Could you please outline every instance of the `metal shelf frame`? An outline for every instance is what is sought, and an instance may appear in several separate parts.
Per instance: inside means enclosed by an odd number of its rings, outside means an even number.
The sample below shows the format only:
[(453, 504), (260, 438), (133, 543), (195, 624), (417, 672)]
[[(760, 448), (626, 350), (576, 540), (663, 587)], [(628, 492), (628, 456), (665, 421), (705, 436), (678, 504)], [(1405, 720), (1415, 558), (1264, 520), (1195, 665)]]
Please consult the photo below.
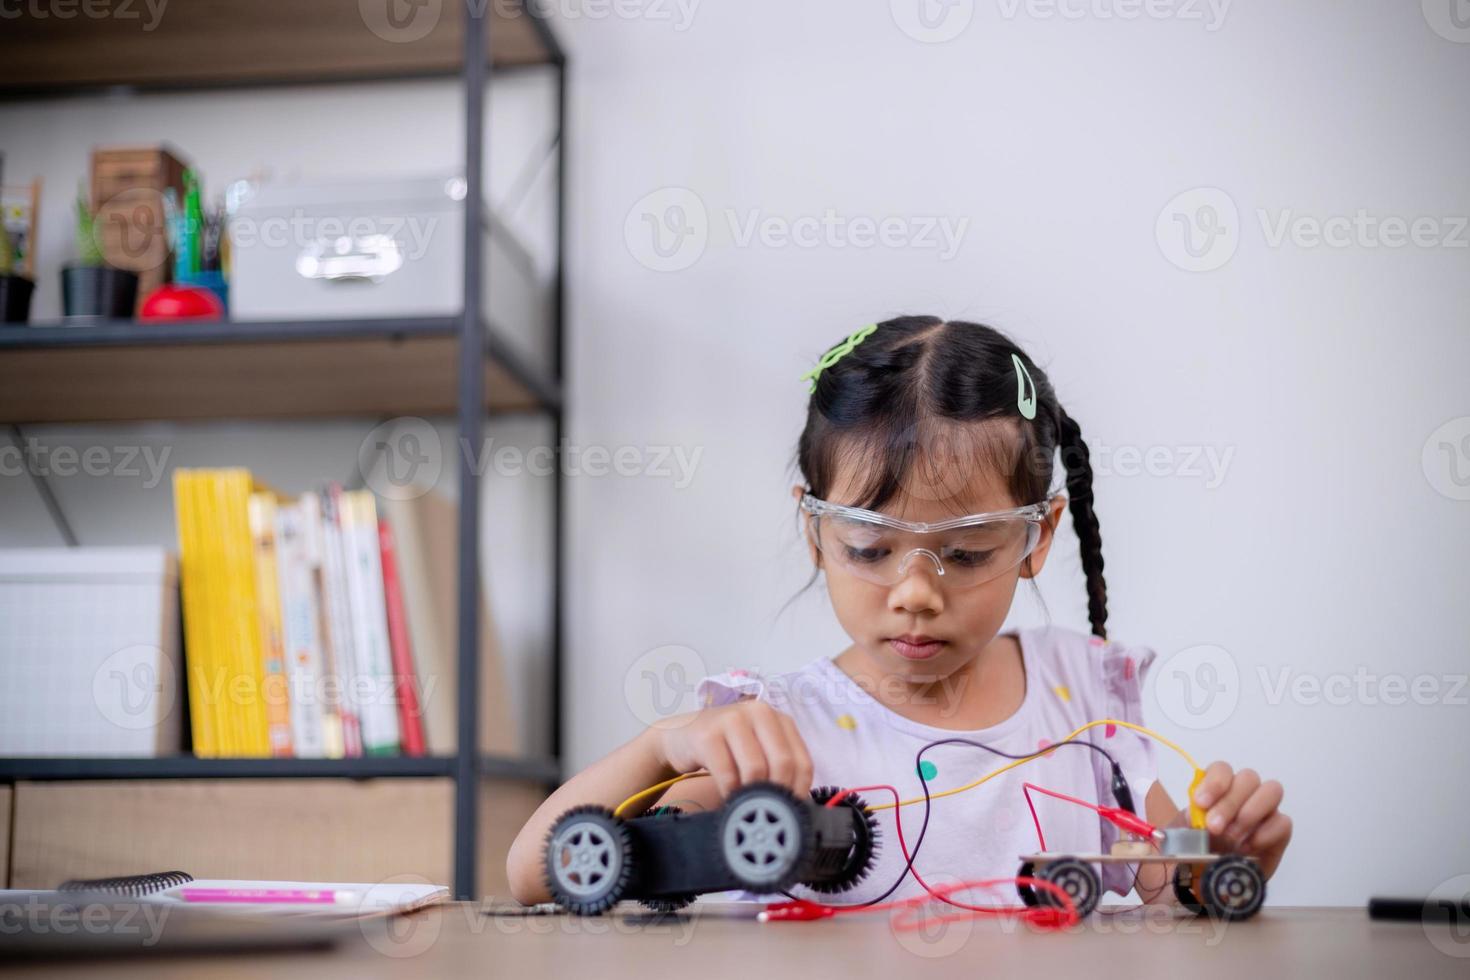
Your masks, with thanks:
[[(549, 53), (556, 89), (555, 167), (555, 265), (552, 300), (552, 377), (545, 377), (518, 360), (482, 315), (482, 299), (492, 286), (483, 270), (485, 153), (484, 112), (492, 72), (486, 4), (467, 4), (460, 75), (464, 93), (465, 162), (463, 309), (459, 316), (443, 317), (193, 325), (106, 323), (67, 328), (0, 331), (0, 358), (9, 350), (224, 343), (287, 343), (304, 339), (458, 337), (457, 422), (461, 444), (479, 445), (486, 416), (486, 358), (494, 359), (536, 396), (536, 410), (552, 421), (552, 445), (559, 449), (565, 429), (563, 408), (565, 287), (567, 60), (548, 22), (531, 5), (526, 8)], [(459, 468), (457, 639), (458, 701), (458, 750), (453, 756), (336, 759), (74, 758), (0, 758), (0, 782), (27, 780), (278, 778), (452, 778), (455, 784), (453, 890), (457, 899), (472, 899), (477, 889), (477, 849), (481, 820), (494, 817), (480, 812), (480, 784), (484, 778), (521, 779), (552, 787), (559, 783), (563, 708), (564, 476), (553, 481), (550, 750), (548, 757), (508, 757), (481, 752), (477, 746), (481, 572), (479, 556), (480, 476), (472, 466)]]

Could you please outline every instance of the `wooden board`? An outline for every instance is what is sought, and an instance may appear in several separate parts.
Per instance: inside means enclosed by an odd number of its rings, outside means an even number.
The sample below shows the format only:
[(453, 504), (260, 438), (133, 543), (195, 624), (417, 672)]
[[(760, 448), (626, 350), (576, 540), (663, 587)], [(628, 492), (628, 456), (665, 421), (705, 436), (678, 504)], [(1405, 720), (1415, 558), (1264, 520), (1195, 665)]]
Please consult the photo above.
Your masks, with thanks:
[[(367, 780), (321, 779), (87, 781), (50, 783), (20, 782), (15, 785), (14, 865), (10, 888), (46, 888), (72, 877), (98, 877), (179, 869), (198, 877), (375, 882), (402, 873), (453, 886), (453, 782), (447, 778)], [(482, 779), (478, 857), (480, 894), (507, 900), (510, 895), (504, 866), (511, 842), (547, 794), (543, 786), (519, 780)], [(0, 787), (0, 807), (9, 815), (11, 787)]]
[[(88, 16), (78, 0), (72, 3), (16, 4), (0, 30), (0, 94), (20, 94), (103, 86), (184, 87), (399, 77), (454, 73), (460, 65), (463, 0), (308, 0), (179, 0), (164, 4), (142, 0), (116, 0), (100, 7), (108, 16)], [(491, 59), (496, 67), (550, 62), (551, 57), (530, 14), (518, 3), (487, 0)]]
[[(451, 415), (455, 413), (457, 337), (448, 335), (399, 338), (370, 337), (295, 341), (0, 350), (0, 421), (18, 423), (331, 416)], [(485, 387), (489, 411), (520, 411), (534, 409), (537, 399), (501, 366), (487, 360)]]
[(480, 834), (477, 854), (480, 897), (512, 903), (506, 867), (508, 852), (517, 834), (548, 795), (546, 788), (535, 783), (504, 780), (483, 780), (480, 802)]
[(192, 956), (140, 956), (99, 962), (85, 959), (40, 961), (7, 966), (6, 980), (174, 980), (206, 980), (272, 976), (338, 980), (444, 977), (542, 977), (572, 980), (631, 980), (687, 976), (695, 963), (703, 980), (852, 975), (862, 978), (1081, 977), (1100, 980), (1186, 976), (1191, 980), (1232, 980), (1283, 975), (1464, 980), (1466, 963), (1452, 926), (1369, 921), (1362, 908), (1268, 908), (1249, 922), (1220, 924), (1153, 906), (1096, 917), (1059, 933), (1019, 926), (1010, 917), (925, 914), (914, 932), (897, 931), (890, 912), (838, 915), (814, 922), (764, 924), (714, 908), (656, 917), (637, 905), (586, 920), (566, 915), (484, 916), (479, 902), (440, 905), (346, 940), (337, 949)]
[(1182, 862), (1191, 864), (1212, 862), (1223, 856), (1212, 854), (1167, 854), (1157, 853), (1146, 855), (1084, 854), (1059, 854), (1023, 855), (1018, 859), (1024, 863), (1031, 863), (1039, 867), (1065, 859), (1069, 859), (1092, 864), (1122, 864), (1177, 863)]
[(452, 883), (452, 783), (449, 779), (339, 780), (292, 779), (235, 781), (116, 781), (16, 784), (12, 887), (49, 888), (68, 878), (112, 876), (178, 869), (198, 877), (302, 880), (375, 881), (397, 874), (415, 874), (437, 883)]

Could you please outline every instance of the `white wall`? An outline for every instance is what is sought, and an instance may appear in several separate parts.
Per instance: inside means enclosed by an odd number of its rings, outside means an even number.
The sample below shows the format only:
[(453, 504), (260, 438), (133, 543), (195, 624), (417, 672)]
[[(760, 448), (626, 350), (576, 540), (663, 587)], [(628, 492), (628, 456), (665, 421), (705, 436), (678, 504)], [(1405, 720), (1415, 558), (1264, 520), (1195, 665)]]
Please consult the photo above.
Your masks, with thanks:
[[(859, 6), (834, 0), (697, 4), (687, 25), (674, 4), (646, 5), (643, 19), (592, 18), (593, 7), (561, 0), (562, 30), (572, 51), (569, 437), (580, 446), (669, 446), (700, 455), (693, 479), (575, 475), (568, 483), (568, 767), (580, 768), (640, 728), (638, 700), (619, 695), (674, 644), (694, 666), (792, 668), (845, 644), (819, 590), (775, 616), (807, 576), (790, 517), (790, 460), (805, 404), (800, 374), (836, 339), (867, 322), (903, 311), (982, 319), (1015, 334), (1044, 365), (1096, 451), (1167, 449), (1177, 462), (1168, 475), (1132, 474), (1119, 462), (1097, 484), (1114, 637), (1158, 649), (1165, 686), (1151, 697), (1149, 718), (1201, 756), (1254, 766), (1284, 782), (1297, 837), (1272, 890), (1275, 902), (1359, 904), (1372, 893), (1421, 893), (1470, 867), (1462, 817), (1470, 792), (1455, 760), (1469, 730), (1464, 560), (1470, 514), (1437, 443), (1466, 434), (1470, 248), (1270, 245), (1259, 215), (1445, 217), (1470, 215), (1470, 144), (1456, 100), (1470, 81), (1470, 46), (1436, 35), (1416, 4), (1232, 3), (1218, 25), (1187, 19), (1104, 19), (1114, 3), (1071, 4), (1081, 19), (1035, 16), (1045, 6), (958, 2), (941, 28), (965, 28), (944, 44), (914, 40), (908, 0)], [(357, 170), (453, 160), (458, 148), (387, 134), (443, 107), (448, 91), (424, 85), (414, 106), (385, 112), (375, 89), (227, 96), (229, 112), (168, 136), (197, 154), (230, 152), (290, 167), (294, 132), (352, 146)], [(365, 424), (168, 430), (178, 464), (236, 460), (231, 434), (266, 474), (350, 470)], [(969, 221), (955, 255), (919, 247), (799, 247), (736, 241), (725, 211), (791, 221), (830, 209), (843, 218)], [(1212, 271), (1184, 272), (1177, 239), (1155, 229), (1174, 195), (1202, 186), (1223, 192), (1238, 210), (1233, 257)], [(63, 487), (86, 541), (167, 540), (166, 499)], [(52, 157), (78, 168), (86, 141), (54, 121), (29, 164), (17, 136), (61, 107), (0, 108), (11, 175)], [(1387, 704), (1381, 685), (1340, 703), (1274, 691), (1284, 669), (1337, 692), (1363, 678), (1429, 679), (1434, 704)], [(657, 271), (643, 216), (663, 219), (671, 202), (707, 219), (707, 247), (673, 252), (679, 271)], [(1069, 533), (1040, 581), (1055, 622), (1086, 628), (1081, 579)], [(3, 542), (45, 539), (39, 506), (5, 480)], [(1226, 685), (1209, 708), (1190, 714), (1181, 684), (1213, 666)], [(120, 134), (166, 118), (120, 104), (95, 113)], [(1231, 453), (1217, 486), (1182, 464), (1190, 451)], [(1022, 599), (1012, 621), (1039, 622), (1040, 611)], [(491, 582), (504, 593), (524, 563)], [(1178, 797), (1182, 773), (1165, 772)]]
[[(1268, 248), (1257, 215), (1470, 215), (1470, 141), (1456, 97), (1470, 85), (1470, 46), (1434, 34), (1415, 3), (1233, 3), (1218, 31), (1185, 20), (1038, 19), (1003, 1), (952, 5), (974, 18), (953, 41), (923, 44), (902, 32), (893, 15), (912, 3), (700, 3), (687, 31), (656, 19), (569, 22), (576, 55), (571, 347), (576, 438), (594, 444), (676, 443), (704, 448), (696, 482), (682, 493), (657, 480), (573, 484), (570, 762), (589, 762), (641, 724), (615, 692), (643, 653), (669, 643), (690, 646), (713, 670), (737, 664), (790, 669), (846, 643), (819, 591), (774, 618), (807, 573), (791, 528), (788, 466), (803, 416), (806, 385), (797, 380), (827, 346), (862, 324), (903, 311), (981, 319), (1014, 333), (1042, 362), (1093, 446), (1234, 451), (1218, 487), (1192, 476), (1108, 475), (1097, 488), (1115, 638), (1156, 648), (1168, 683), (1198, 676), (1211, 643), (1227, 650), (1239, 681), (1205, 715), (1189, 716), (1175, 687), (1150, 704), (1149, 717), (1199, 755), (1251, 766), (1283, 781), (1297, 836), (1272, 892), (1279, 903), (1362, 903), (1371, 893), (1421, 893), (1470, 867), (1462, 817), (1470, 796), (1458, 762), (1470, 725), (1465, 678), (1470, 615), (1464, 601), (1470, 503), (1438, 493), (1421, 468), (1421, 451), (1440, 424), (1470, 415), (1464, 371), (1470, 366), (1470, 248)], [(970, 221), (960, 252), (948, 261), (925, 249), (740, 246), (724, 211), (792, 219), (830, 209), (848, 218), (935, 215)], [(1204, 185), (1228, 192), (1244, 220), (1234, 258), (1213, 272), (1185, 272), (1164, 256), (1155, 221), (1174, 195)], [(647, 269), (648, 237), (624, 238), (625, 219), (646, 194), (671, 185), (693, 192), (709, 217), (705, 252), (680, 272)], [(1360, 666), (1376, 674), (1428, 678), (1452, 704), (1268, 702), (1283, 669), (1338, 686)], [(1056, 623), (1086, 629), (1084, 593), (1070, 535), (1040, 581)], [(1039, 612), (1024, 600), (1012, 620), (1038, 622)], [(1176, 799), (1185, 789), (1178, 770), (1166, 774)]]

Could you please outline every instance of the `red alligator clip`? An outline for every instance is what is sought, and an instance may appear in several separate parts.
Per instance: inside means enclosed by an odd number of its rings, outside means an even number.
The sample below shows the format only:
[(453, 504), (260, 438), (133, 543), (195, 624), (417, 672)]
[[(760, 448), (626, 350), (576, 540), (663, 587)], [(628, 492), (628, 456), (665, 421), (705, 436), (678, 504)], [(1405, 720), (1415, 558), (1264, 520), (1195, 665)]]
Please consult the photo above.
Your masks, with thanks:
[(1131, 812), (1118, 807), (1098, 806), (1098, 812), (1102, 817), (1121, 829), (1145, 838), (1151, 838), (1157, 831), (1153, 825), (1143, 820)]
[(806, 921), (833, 916), (836, 912), (833, 908), (798, 899), (793, 901), (768, 905), (757, 917), (759, 922), (778, 921)]

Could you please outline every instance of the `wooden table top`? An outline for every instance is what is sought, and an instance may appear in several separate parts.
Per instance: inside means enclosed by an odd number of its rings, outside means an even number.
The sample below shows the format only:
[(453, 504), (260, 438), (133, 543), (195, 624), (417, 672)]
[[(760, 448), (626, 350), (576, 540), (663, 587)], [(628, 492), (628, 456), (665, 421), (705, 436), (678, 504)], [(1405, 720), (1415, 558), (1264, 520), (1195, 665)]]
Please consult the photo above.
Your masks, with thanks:
[(1268, 908), (1248, 922), (1222, 923), (1156, 908), (1099, 914), (1064, 932), (1042, 932), (1013, 920), (973, 919), (928, 924), (915, 932), (896, 929), (888, 913), (848, 914), (811, 922), (758, 923), (750, 907), (718, 902), (656, 917), (627, 902), (603, 917), (582, 918), (561, 914), (488, 914), (476, 903), (451, 903), (399, 918), (352, 925), (335, 947), (320, 950), (131, 957), (127, 959), (40, 961), (13, 964), (6, 976), (95, 976), (101, 967), (109, 978), (215, 978), (287, 975), (322, 980), (450, 975), (615, 980), (681, 976), (705, 980), (827, 977), (836, 964), (845, 980), (910, 980), (916, 976), (1065, 977), (1110, 978), (1179, 977), (1245, 980), (1280, 975), (1425, 978), (1470, 976), (1470, 935), (1458, 935), (1452, 925), (1371, 921), (1362, 908)]

